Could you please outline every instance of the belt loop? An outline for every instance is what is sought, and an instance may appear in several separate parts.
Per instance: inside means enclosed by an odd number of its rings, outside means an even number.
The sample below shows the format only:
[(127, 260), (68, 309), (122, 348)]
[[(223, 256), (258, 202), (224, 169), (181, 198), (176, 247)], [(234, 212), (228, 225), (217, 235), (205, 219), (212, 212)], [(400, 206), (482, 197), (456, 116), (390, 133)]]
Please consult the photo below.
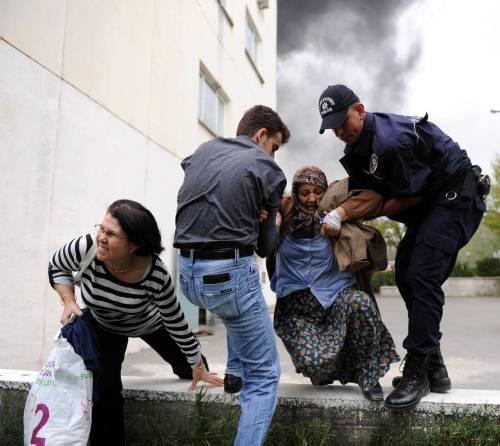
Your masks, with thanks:
[(190, 254), (190, 265), (192, 268), (194, 261), (194, 249), (191, 249), (189, 250)]
[(235, 248), (234, 252), (235, 254), (235, 265), (238, 265), (240, 261), (240, 255), (239, 248)]

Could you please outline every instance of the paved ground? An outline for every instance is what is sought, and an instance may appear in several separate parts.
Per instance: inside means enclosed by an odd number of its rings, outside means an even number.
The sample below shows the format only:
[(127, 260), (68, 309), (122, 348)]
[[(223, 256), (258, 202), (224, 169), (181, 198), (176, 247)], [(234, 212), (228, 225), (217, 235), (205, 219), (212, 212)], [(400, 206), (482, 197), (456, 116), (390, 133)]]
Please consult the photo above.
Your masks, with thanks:
[[(442, 350), (455, 388), (470, 389), (500, 390), (500, 306), (500, 297), (482, 298), (452, 298), (447, 299), (442, 326), (443, 335)], [(123, 375), (148, 378), (172, 377), (170, 367), (151, 349), (147, 348), (139, 352), (127, 355), (123, 369)], [(406, 330), (406, 315), (402, 300), (395, 297), (378, 298), (384, 321), (392, 334), (401, 356), (405, 356), (401, 346)], [(212, 370), (223, 373), (225, 368), (226, 352), (225, 331), (223, 325), (207, 327), (214, 335), (199, 337), (202, 348), (209, 361)], [(310, 383), (307, 379), (295, 373), (292, 363), (287, 353), (278, 338), (282, 369), (281, 383)], [(383, 387), (389, 387), (392, 377), (398, 374), (398, 365), (394, 364), (382, 382)]]

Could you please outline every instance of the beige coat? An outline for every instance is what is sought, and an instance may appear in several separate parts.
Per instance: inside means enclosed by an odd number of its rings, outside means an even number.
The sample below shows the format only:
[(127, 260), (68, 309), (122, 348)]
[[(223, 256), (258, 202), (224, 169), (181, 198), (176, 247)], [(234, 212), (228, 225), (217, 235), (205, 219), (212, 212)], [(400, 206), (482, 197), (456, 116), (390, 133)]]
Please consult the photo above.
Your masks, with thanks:
[(362, 272), (369, 272), (387, 269), (387, 249), (385, 241), (382, 235), (377, 229), (362, 223), (358, 219), (377, 216), (383, 205), (383, 199), (381, 195), (371, 190), (349, 190), (349, 178), (331, 183), (320, 203), (318, 210), (321, 215), (334, 209), (341, 205), (346, 210), (347, 220), (342, 223), (338, 238), (333, 241), (333, 248), (340, 271), (346, 271), (355, 273)]

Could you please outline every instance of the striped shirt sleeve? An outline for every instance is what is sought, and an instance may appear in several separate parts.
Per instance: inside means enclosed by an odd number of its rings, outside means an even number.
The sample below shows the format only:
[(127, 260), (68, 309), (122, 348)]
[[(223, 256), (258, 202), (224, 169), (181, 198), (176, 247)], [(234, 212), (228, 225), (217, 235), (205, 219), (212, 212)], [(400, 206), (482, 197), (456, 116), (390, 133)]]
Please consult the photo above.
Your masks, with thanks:
[(48, 271), (50, 284), (53, 288), (55, 284), (65, 284), (70, 286), (74, 286), (73, 274), (72, 273), (79, 270), (84, 261), (86, 255), (92, 247), (94, 243), (93, 237), (89, 234), (75, 238), (56, 251), (49, 262), (49, 267)]
[(186, 320), (179, 301), (176, 296), (172, 279), (166, 268), (162, 268), (162, 272), (165, 276), (165, 281), (163, 286), (159, 293), (155, 296), (155, 301), (161, 315), (164, 326), (178, 346), (185, 355), (189, 363), (193, 366), (201, 360), (201, 349), (198, 341), (191, 331)]

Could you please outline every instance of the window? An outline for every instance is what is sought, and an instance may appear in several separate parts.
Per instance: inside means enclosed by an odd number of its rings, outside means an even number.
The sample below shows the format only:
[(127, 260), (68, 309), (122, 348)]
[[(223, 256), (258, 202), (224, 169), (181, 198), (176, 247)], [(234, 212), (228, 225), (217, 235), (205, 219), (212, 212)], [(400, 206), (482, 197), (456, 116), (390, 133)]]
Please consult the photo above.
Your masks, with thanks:
[(247, 14), (246, 27), (246, 31), (245, 48), (248, 55), (254, 64), (257, 64), (257, 49), (259, 40), (260, 40), (255, 27), (250, 17)]
[(218, 1), (222, 15), (224, 15), (230, 26), (232, 27), (234, 24), (229, 14), (228, 10), (228, 6), (229, 0), (218, 0)]
[(261, 41), (260, 36), (247, 10), (246, 20), (245, 43), (245, 53), (252, 67), (255, 72), (261, 83), (264, 83), (264, 79), (261, 74), (258, 67), (258, 51)]
[(223, 122), (224, 98), (219, 89), (215, 84), (203, 70), (201, 69), (199, 79), (199, 120), (205, 127), (215, 135), (221, 135), (223, 132)]

